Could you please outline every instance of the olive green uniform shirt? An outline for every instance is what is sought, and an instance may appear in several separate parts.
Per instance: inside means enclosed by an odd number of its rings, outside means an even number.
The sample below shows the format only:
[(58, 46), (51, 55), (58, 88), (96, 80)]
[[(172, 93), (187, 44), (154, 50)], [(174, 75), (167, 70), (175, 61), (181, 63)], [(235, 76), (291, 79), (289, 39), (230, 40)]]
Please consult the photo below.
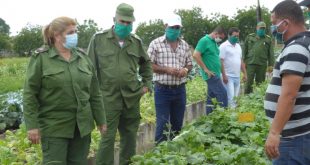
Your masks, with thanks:
[(267, 66), (273, 66), (274, 64), (274, 53), (272, 41), (270, 37), (266, 35), (262, 38), (258, 37), (256, 34), (252, 33), (247, 36), (244, 44), (243, 57), (245, 64), (251, 64)]
[(131, 34), (125, 38), (123, 46), (120, 45), (113, 32), (113, 28), (100, 33), (95, 34), (92, 38), (88, 50), (88, 54), (92, 60), (98, 71), (100, 85), (103, 95), (104, 104), (107, 109), (123, 109), (123, 107), (130, 109), (138, 104), (142, 95), (142, 87), (145, 86), (151, 89), (152, 73), (151, 63), (149, 57), (143, 47), (140, 39), (136, 36)]
[(28, 130), (39, 128), (42, 136), (51, 137), (58, 137), (73, 138), (76, 125), (77, 125), (82, 137), (90, 133), (94, 127), (94, 119), (97, 125), (106, 124), (105, 113), (102, 98), (94, 66), (92, 64), (88, 56), (78, 49), (71, 50), (71, 57), (69, 61), (60, 56), (56, 49), (47, 47), (36, 52), (30, 57), (30, 61), (27, 72), (24, 88), (23, 102), (25, 123)]

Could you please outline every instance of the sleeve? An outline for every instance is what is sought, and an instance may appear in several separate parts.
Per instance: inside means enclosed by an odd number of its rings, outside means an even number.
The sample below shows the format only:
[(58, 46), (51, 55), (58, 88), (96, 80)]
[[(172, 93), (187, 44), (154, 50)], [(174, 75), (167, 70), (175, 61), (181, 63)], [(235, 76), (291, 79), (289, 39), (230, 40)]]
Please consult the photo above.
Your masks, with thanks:
[(271, 38), (270, 41), (269, 47), (268, 58), (268, 66), (273, 66), (274, 64), (275, 59), (274, 56), (274, 47), (273, 46)]
[(221, 59), (225, 59), (226, 55), (225, 50), (225, 46), (223, 44), (225, 43), (222, 43), (219, 48), (219, 55)]
[(141, 55), (141, 58), (139, 63), (140, 65), (139, 74), (142, 78), (142, 83), (143, 81), (144, 86), (148, 87), (151, 91), (152, 87), (152, 77), (153, 73), (152, 70), (151, 61), (148, 55), (143, 47), (141, 42), (139, 42), (139, 47)]
[(285, 48), (282, 53), (282, 56), (279, 61), (280, 65), (280, 76), (282, 77), (283, 74), (292, 74), (302, 76), (306, 73), (309, 60), (310, 53), (309, 52), (306, 48), (300, 45), (294, 44)]
[(95, 35), (93, 35), (88, 46), (87, 53), (87, 54), (91, 60), (96, 69), (97, 69), (96, 66), (97, 68), (95, 58)]
[(203, 38), (205, 37), (201, 38), (198, 42), (196, 48), (194, 49), (202, 54), (207, 50), (207, 46), (208, 44), (206, 39)]
[(246, 62), (248, 54), (248, 38), (250, 37), (246, 37), (243, 48), (242, 55), (243, 61)]
[(99, 82), (97, 76), (96, 77), (96, 72), (94, 67), (92, 67), (93, 76), (92, 79), (91, 84), (90, 103), (92, 111), (93, 116), (96, 123), (98, 125), (106, 124), (106, 114), (103, 101), (103, 97), (99, 86)]
[(156, 63), (156, 52), (155, 45), (154, 41), (152, 41), (149, 46), (147, 52), (149, 56), (152, 63)]
[(192, 60), (193, 62), (192, 52), (189, 46), (187, 46), (188, 50), (187, 48), (186, 55), (186, 66), (192, 66), (193, 65)]
[(41, 79), (42, 75), (41, 64), (41, 59), (40, 55), (33, 55), (30, 57), (30, 61), (27, 69), (23, 93), (23, 113), (27, 130), (35, 129), (39, 128), (38, 121), (38, 113), (40, 105), (39, 99), (39, 95), (41, 88)]

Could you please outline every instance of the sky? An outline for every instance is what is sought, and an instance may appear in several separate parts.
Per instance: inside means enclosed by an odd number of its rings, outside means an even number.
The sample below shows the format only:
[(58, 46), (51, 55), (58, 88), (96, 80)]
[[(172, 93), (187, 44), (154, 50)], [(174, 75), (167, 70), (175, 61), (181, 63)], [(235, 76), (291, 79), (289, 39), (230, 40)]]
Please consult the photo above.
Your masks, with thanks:
[[(24, 27), (28, 24), (35, 25), (41, 25), (43, 26), (48, 24), (55, 18), (62, 16), (66, 16), (77, 19), (78, 23), (83, 23), (83, 20), (88, 19), (92, 19), (97, 23), (99, 27), (105, 29), (110, 28), (113, 24), (113, 18), (115, 15), (116, 7), (121, 3), (127, 3), (133, 6), (135, 11), (134, 14), (136, 18), (136, 22), (134, 22), (133, 27), (135, 30), (139, 23), (157, 19), (163, 19), (168, 15), (177, 9), (191, 9), (194, 7), (201, 7), (204, 15), (209, 15), (216, 12), (230, 16), (236, 14), (237, 10), (257, 4), (257, 0), (48, 0), (1, 0), (0, 18), (4, 19), (10, 27), (11, 35), (15, 35)], [(260, 0), (261, 6), (267, 7), (270, 11), (278, 3), (283, 0)], [(298, 2), (302, 0), (297, 0)]]

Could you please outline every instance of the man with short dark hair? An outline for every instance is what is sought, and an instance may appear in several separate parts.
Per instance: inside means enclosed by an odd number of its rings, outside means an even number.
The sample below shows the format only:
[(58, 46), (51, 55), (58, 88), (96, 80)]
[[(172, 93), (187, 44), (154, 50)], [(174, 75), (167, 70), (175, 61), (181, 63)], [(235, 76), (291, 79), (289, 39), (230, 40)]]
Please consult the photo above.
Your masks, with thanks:
[(234, 99), (236, 97), (239, 95), (241, 70), (243, 73), (243, 80), (246, 81), (247, 79), (247, 75), (246, 71), (245, 66), (242, 59), (242, 51), (241, 47), (239, 43), (239, 34), (240, 32), (238, 28), (234, 27), (233, 27), (228, 30), (228, 37), (227, 41), (226, 41), (220, 45), (219, 50), (220, 48), (220, 54), (222, 70), (222, 77), (224, 85), (227, 91), (228, 101), (228, 106), (232, 108), (236, 108), (236, 103)]
[(306, 165), (310, 165), (310, 89), (310, 54), (309, 50), (310, 38), (310, 32), (307, 31), (305, 27), (303, 13), (301, 9), (295, 1), (289, 0), (285, 0), (276, 5), (272, 11), (271, 18), (272, 25), (271, 28), (272, 33), (275, 38), (280, 41), (284, 41), (284, 47), (277, 59), (273, 71), (272, 79), (267, 89), (264, 104), (264, 108), (267, 116), (272, 123), (269, 132), (265, 145), (266, 154), (273, 160), (273, 164), (278, 165), (288, 164), (289, 165), (298, 165), (296, 164)]
[[(156, 127), (155, 140), (157, 144), (168, 139), (171, 139), (178, 134), (182, 127), (185, 109), (186, 109), (186, 90), (185, 85), (188, 74), (192, 67), (192, 54), (189, 46), (181, 37), (181, 31), (182, 25), (180, 15), (172, 14), (165, 19), (165, 35), (157, 38), (151, 42), (148, 49), (148, 53), (150, 57), (154, 74), (153, 79), (155, 83), (154, 95), (156, 114)], [(164, 132), (168, 132), (165, 136)]]
[(219, 105), (223, 107), (227, 107), (227, 93), (225, 88), (223, 85), (221, 78), (221, 64), (219, 54), (218, 42), (222, 41), (225, 37), (225, 31), (222, 27), (218, 27), (210, 34), (208, 34), (201, 38), (197, 44), (193, 56), (197, 63), (200, 67), (200, 72), (204, 80), (206, 81), (208, 90), (207, 95), (206, 115), (210, 113), (214, 110), (214, 104), (211, 99), (216, 99)]

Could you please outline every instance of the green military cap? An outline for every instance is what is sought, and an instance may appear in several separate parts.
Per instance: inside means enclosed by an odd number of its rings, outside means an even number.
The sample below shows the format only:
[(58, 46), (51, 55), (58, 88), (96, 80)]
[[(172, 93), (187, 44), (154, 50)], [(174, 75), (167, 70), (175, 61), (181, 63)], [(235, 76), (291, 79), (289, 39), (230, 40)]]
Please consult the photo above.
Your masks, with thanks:
[(135, 21), (135, 18), (133, 14), (134, 10), (134, 9), (131, 5), (124, 3), (122, 3), (118, 5), (116, 12), (116, 18), (122, 20), (131, 22)]
[(265, 23), (261, 21), (262, 22), (258, 22), (257, 24), (257, 27), (266, 27), (266, 24)]

